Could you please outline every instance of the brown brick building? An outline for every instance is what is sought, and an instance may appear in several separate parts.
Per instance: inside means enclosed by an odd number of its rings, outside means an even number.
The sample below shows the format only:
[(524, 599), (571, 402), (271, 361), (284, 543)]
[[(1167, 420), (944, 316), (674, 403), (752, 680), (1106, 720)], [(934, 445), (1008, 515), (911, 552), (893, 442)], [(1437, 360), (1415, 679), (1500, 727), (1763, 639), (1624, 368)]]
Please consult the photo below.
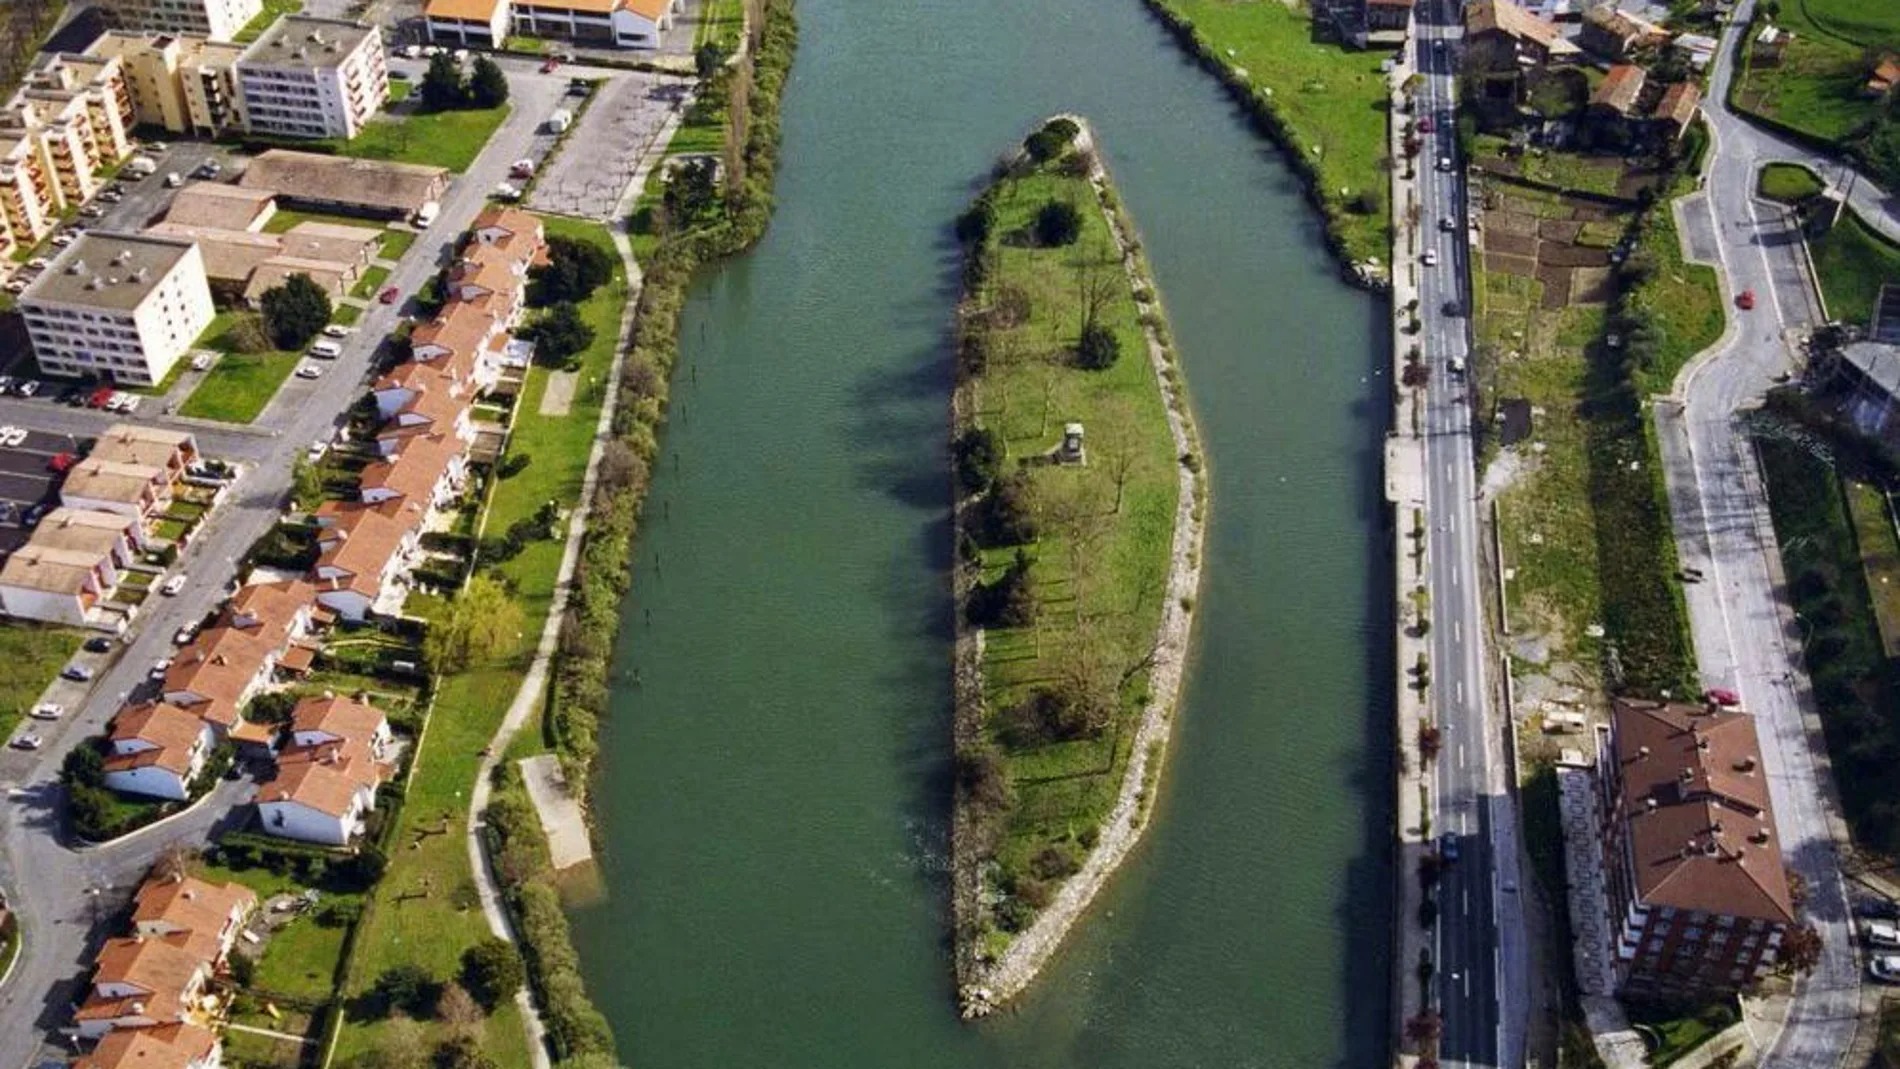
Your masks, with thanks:
[(1744, 713), (1690, 705), (1618, 700), (1614, 706), (1607, 738), (1601, 740), (1598, 766), (1606, 890), (1611, 930), (1616, 933), (1615, 966), (1619, 990), (1639, 995), (1743, 989), (1771, 967), (1783, 937), (1795, 917), (1753, 719)]

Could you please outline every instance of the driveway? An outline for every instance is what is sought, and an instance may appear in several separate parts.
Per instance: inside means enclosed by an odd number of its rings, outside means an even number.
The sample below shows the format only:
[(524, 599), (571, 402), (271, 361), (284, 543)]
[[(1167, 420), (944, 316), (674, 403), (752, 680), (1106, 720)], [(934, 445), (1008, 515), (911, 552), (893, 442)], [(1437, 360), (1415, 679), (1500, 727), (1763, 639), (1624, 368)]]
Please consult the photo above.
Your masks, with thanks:
[[(159, 833), (93, 851), (76, 850), (59, 836), (60, 793), (55, 785), (60, 763), (73, 746), (100, 730), (156, 659), (171, 652), (171, 636), (182, 623), (202, 617), (217, 605), (240, 557), (280, 516), (293, 456), (315, 439), (329, 437), (365, 387), (375, 349), (411, 306), (372, 304), (322, 380), (292, 380), (259, 420), (257, 435), (224, 430), (220, 443), (246, 440), (251, 463), (195, 538), (181, 565), (195, 580), (178, 598), (154, 598), (122, 659), (103, 673), (86, 702), (47, 732), (45, 749), (0, 756), (0, 778), (33, 792), (33, 802), (0, 809), (0, 885), (7, 887), (25, 937), (15, 974), (0, 994), (0, 1066), (22, 1066), (40, 1050), (45, 1031), (65, 1021), (70, 992), (83, 976), (97, 933), (86, 889), (109, 887), (123, 893), (164, 844), (176, 838), (198, 844), (241, 799), (243, 784), (223, 784), (216, 799)], [(444, 196), (438, 222), (421, 236), (393, 273), (389, 283), (412, 295), (448, 261), (452, 245), (485, 205), (485, 195), (528, 148), (566, 86), (566, 77), (518, 76), (510, 69), (514, 109), (466, 174), (458, 177)], [(70, 418), (81, 414), (36, 402), (0, 401), (0, 419), (16, 404), (33, 406), (30, 410)]]

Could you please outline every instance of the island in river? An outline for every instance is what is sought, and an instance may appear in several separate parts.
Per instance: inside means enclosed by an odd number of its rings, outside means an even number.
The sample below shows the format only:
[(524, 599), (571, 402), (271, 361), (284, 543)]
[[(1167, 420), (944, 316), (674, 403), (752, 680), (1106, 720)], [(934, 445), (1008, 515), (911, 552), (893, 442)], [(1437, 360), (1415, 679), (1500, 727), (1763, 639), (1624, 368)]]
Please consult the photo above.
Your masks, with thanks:
[(1200, 566), (1205, 502), (1203, 463), (1165, 318), (1134, 232), (1083, 121), (1060, 115), (1037, 129), (956, 224), (964, 254), (963, 295), (957, 310), (958, 381), (953, 400), (957, 627), (955, 666), (956, 767), (953, 900), (959, 997), (966, 1017), (990, 1013), (1025, 989), (1139, 838), (1156, 788), (1182, 678)]

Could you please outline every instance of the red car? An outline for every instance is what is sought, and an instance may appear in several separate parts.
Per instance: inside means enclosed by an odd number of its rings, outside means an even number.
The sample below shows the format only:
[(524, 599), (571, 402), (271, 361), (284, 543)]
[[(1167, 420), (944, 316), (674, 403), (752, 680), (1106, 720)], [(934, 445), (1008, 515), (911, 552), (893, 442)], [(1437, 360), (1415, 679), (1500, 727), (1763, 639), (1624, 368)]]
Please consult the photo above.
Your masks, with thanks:
[(103, 408), (111, 399), (115, 392), (111, 386), (100, 386), (93, 391), (86, 401), (87, 408)]
[(1419, 119), (1417, 123), (1417, 128), (1420, 132), (1427, 133), (1433, 132), (1434, 128), (1434, 119), (1430, 116), (1426, 116)]
[(1705, 692), (1705, 699), (1725, 707), (1734, 707), (1740, 705), (1741, 701), (1740, 697), (1735, 691), (1724, 688), (1711, 688)]
[(381, 291), (377, 298), (380, 303), (387, 305), (396, 303), (400, 296), (400, 292), (399, 287), (394, 286), (390, 286)]
[(1755, 304), (1755, 296), (1752, 289), (1746, 289), (1737, 295), (1736, 299), (1736, 303), (1739, 308), (1745, 310), (1749, 310), (1753, 308)]

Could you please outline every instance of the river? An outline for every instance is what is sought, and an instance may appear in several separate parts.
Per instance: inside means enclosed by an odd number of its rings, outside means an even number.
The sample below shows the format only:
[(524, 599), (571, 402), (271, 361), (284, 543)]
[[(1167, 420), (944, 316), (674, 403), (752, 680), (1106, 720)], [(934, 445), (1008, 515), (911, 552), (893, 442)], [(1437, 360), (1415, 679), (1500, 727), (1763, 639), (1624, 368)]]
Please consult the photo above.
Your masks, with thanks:
[[(1203, 72), (1186, 61), (1135, 0), (800, 0), (801, 50), (786, 97), (778, 214), (758, 249), (700, 280), (686, 314), (673, 411), (638, 547), (597, 798), (605, 838), (605, 899), (574, 914), (590, 988), (638, 1069), (765, 1067), (1318, 1067), (1379, 1065), (1385, 1052), (1390, 942), (1390, 624), (1378, 463), (1387, 410), (1380, 303), (1339, 283), (1292, 177)], [(1214, 502), (1194, 659), (1158, 811), (1146, 841), (1018, 1010), (974, 1026), (955, 1019), (947, 941), (946, 825), (950, 752), (946, 333), (955, 292), (955, 250), (945, 231), (994, 160), (1039, 118), (1064, 109), (1088, 115), (1145, 240), (1175, 330), (1212, 467)]]

